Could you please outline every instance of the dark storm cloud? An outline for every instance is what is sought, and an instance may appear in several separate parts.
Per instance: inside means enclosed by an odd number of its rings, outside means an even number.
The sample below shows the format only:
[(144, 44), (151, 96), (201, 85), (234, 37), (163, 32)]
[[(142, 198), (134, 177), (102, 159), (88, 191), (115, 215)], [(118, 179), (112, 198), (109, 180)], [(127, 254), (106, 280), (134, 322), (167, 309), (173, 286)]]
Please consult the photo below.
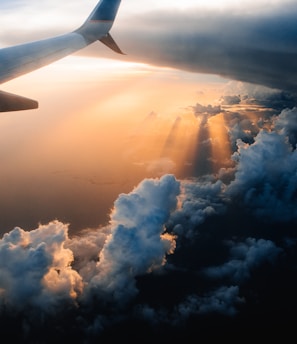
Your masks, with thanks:
[(237, 95), (233, 96), (224, 96), (220, 99), (222, 100), (222, 105), (231, 105), (240, 104), (241, 100), (241, 97)]
[(257, 240), (253, 238), (248, 238), (243, 242), (236, 243), (234, 242), (229, 242), (231, 259), (227, 262), (220, 266), (207, 268), (205, 271), (206, 275), (212, 278), (218, 279), (228, 277), (232, 283), (241, 283), (250, 278), (250, 274), (253, 269), (265, 262), (274, 262), (281, 251), (272, 241), (261, 239)]
[(252, 108), (253, 105), (264, 108), (279, 112), (285, 108), (293, 108), (296, 104), (296, 93), (292, 93), (282, 90), (272, 89), (265, 87), (257, 86), (250, 84), (244, 83), (238, 91), (243, 92), (238, 95), (228, 95), (221, 97), (222, 105), (236, 105), (234, 104), (248, 105)]
[(194, 315), (203, 315), (212, 313), (225, 315), (226, 316), (234, 316), (237, 312), (236, 306), (240, 304), (244, 303), (244, 299), (239, 296), (239, 288), (236, 286), (224, 286), (203, 295), (190, 295), (182, 302), (177, 305), (171, 313), (164, 309), (155, 309), (147, 305), (139, 306), (136, 311), (137, 316), (153, 324), (168, 324), (179, 327), (190, 319)]
[(236, 286), (223, 286), (218, 289), (211, 292), (207, 294), (202, 297), (192, 296), (188, 297), (184, 303), (179, 305), (178, 310), (182, 317), (182, 319), (185, 315), (190, 316), (194, 314), (202, 314), (217, 313), (232, 316), (237, 313), (236, 305), (245, 302), (239, 295), (239, 288)]
[(119, 22), (114, 26), (115, 37), (122, 48), (127, 54), (126, 58), (163, 66), (167, 66), (193, 72), (198, 72), (216, 74), (229, 78), (276, 88), (296, 91), (297, 66), (296, 68), (297, 48), (296, 40), (297, 32), (296, 20), (297, 8), (296, 3), (290, 3), (285, 7), (281, 4), (274, 8), (261, 12), (251, 11), (238, 14), (229, 9), (222, 11), (194, 9), (190, 11), (180, 11), (152, 12), (140, 17), (131, 19), (119, 26)]

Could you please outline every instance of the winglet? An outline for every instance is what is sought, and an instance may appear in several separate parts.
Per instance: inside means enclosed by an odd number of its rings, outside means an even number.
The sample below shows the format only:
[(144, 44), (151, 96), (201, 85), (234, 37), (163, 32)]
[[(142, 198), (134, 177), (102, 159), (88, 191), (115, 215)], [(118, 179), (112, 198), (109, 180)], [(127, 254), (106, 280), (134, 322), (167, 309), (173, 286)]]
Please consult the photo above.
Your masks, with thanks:
[(98, 40), (101, 42), (111, 49), (117, 53), (124, 55), (126, 54), (121, 51), (121, 50), (113, 39), (111, 35), (109, 33), (105, 36)]
[(87, 23), (89, 21), (114, 21), (115, 18), (120, 4), (121, 0), (101, 0), (94, 9), (91, 13), (87, 19)]
[(88, 43), (89, 44), (98, 40), (100, 41), (113, 50), (118, 53), (123, 54), (115, 42), (110, 35), (109, 32), (112, 26), (118, 10), (121, 0), (101, 0), (96, 6), (82, 26), (74, 32), (76, 32), (83, 36)]

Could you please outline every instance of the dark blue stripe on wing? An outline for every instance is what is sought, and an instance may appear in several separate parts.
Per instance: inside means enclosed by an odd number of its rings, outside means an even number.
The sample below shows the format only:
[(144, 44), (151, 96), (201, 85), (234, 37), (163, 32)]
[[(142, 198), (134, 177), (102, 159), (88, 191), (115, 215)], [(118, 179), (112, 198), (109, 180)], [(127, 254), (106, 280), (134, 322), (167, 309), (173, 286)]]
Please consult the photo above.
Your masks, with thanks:
[(115, 17), (117, 13), (121, 0), (102, 0), (93, 14), (90, 19), (91, 20), (97, 20), (110, 21), (114, 20)]

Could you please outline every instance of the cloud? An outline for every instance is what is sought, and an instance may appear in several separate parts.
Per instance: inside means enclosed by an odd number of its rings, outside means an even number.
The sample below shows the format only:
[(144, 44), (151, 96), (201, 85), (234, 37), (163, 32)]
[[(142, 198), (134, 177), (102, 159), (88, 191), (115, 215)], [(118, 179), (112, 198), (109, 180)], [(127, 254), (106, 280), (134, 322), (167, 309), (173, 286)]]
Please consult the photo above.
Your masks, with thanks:
[(202, 297), (191, 296), (183, 303), (178, 306), (178, 311), (183, 317), (187, 317), (192, 315), (196, 313), (201, 314), (217, 313), (230, 316), (234, 316), (237, 312), (236, 305), (245, 302), (239, 295), (239, 288), (236, 286), (231, 286), (229, 287), (222, 287)]
[(236, 306), (244, 303), (244, 299), (239, 296), (239, 287), (235, 286), (227, 287), (223, 286), (204, 295), (189, 295), (186, 299), (175, 306), (173, 311), (171, 312), (165, 309), (155, 309), (147, 305), (139, 305), (136, 310), (137, 316), (144, 319), (152, 324), (170, 325), (181, 329), (185, 323), (194, 316), (209, 314), (218, 314), (230, 317), (235, 316), (237, 312)]
[[(225, 334), (233, 329), (235, 321), (239, 331), (260, 324), (264, 327), (277, 317), (279, 328), (291, 318), (287, 308), (295, 309), (296, 303), (296, 184), (296, 106), (289, 107), (295, 98), (278, 91), (234, 83), (222, 98), (220, 105), (195, 105), (189, 108), (205, 129), (216, 116), (224, 117), (222, 122), (230, 141), (233, 165), (198, 174), (179, 180), (170, 173), (155, 179), (145, 179), (127, 194), (120, 194), (114, 203), (107, 226), (83, 230), (71, 238), (68, 225), (56, 220), (28, 232), (18, 227), (4, 235), (0, 242), (0, 319), (11, 338), (21, 337), (29, 342), (41, 338), (48, 342), (74, 339), (78, 342), (91, 343), (100, 340), (131, 337), (137, 326), (145, 338), (157, 337), (170, 339), (198, 332), (202, 338), (209, 338), (209, 329), (225, 328)], [(169, 161), (160, 159), (166, 166)]]
[[(4, 235), (0, 242), (0, 317), (8, 310), (12, 314), (26, 314), (24, 321), (29, 332), (43, 325), (35, 318), (39, 313), (51, 323), (53, 314), (63, 314), (81, 308), (79, 326), (84, 326), (84, 331), (94, 331), (104, 324), (112, 322), (106, 317), (104, 304), (109, 303), (116, 309), (137, 295), (136, 277), (161, 269), (166, 263), (166, 257), (175, 251), (175, 236), (167, 232), (165, 225), (169, 218), (171, 212), (175, 210), (180, 189), (179, 183), (173, 175), (166, 175), (161, 178), (144, 180), (129, 194), (121, 194), (116, 201), (110, 219), (110, 226), (96, 230), (83, 230), (79, 237), (68, 238), (68, 225), (55, 221), (31, 231), (16, 228)], [(85, 326), (86, 308), (95, 313), (92, 326)], [(116, 310), (114, 314), (116, 320)]]
[(197, 227), (204, 222), (207, 217), (223, 213), (225, 212), (226, 206), (223, 200), (223, 191), (224, 185), (220, 180), (214, 181), (202, 181), (196, 180), (190, 181), (184, 180), (181, 185), (182, 189), (182, 193), (180, 199), (180, 208), (172, 214), (170, 219), (175, 225), (173, 231), (178, 234), (190, 238), (194, 235), (197, 235)]
[(129, 195), (121, 194), (115, 203), (115, 208), (111, 215), (111, 233), (106, 242), (100, 254), (98, 263), (96, 268), (97, 274), (89, 281), (91, 292), (96, 293), (102, 290), (106, 295), (106, 291), (118, 302), (122, 302), (128, 297), (134, 296), (137, 291), (135, 284), (135, 277), (158, 269), (164, 265), (166, 260), (166, 255), (174, 252), (175, 244), (175, 237), (165, 232), (164, 224), (168, 221), (170, 214), (175, 208), (177, 204), (177, 196), (179, 193), (179, 184), (172, 175), (166, 175), (159, 180), (161, 181), (149, 180), (145, 180)]
[(285, 135), (275, 132), (270, 132), (261, 130), (255, 138), (255, 142), (250, 145), (238, 140), (238, 151), (233, 154), (233, 158), (237, 163), (234, 181), (231, 182), (226, 193), (232, 198), (245, 204), (252, 212), (266, 221), (287, 221), (296, 220), (296, 200), (295, 196), (296, 192), (296, 180), (297, 158), (296, 151), (292, 151), (292, 147), (288, 142)]
[(216, 115), (222, 112), (221, 106), (213, 106), (209, 104), (210, 105), (205, 106), (198, 103), (197, 103), (193, 109), (196, 116), (205, 114), (210, 115)]
[[(9, 46), (46, 38), (72, 31), (80, 26), (92, 10), (96, 3), (87, 2), (82, 6), (81, 1), (75, 1), (62, 3), (56, 0), (49, 1), (47, 0), (39, 1), (33, 0), (29, 1), (19, 0), (1, 1), (1, 21), (3, 25), (3, 29), (0, 35), (0, 40), (5, 46)], [(19, 21), (23, 23), (22, 30), (17, 30)], [(30, 20), (25, 19), (30, 18)]]
[(284, 134), (289, 139), (289, 143), (291, 144), (294, 149), (296, 149), (297, 137), (297, 126), (296, 122), (297, 116), (297, 108), (293, 107), (292, 109), (288, 108), (284, 109), (280, 114), (280, 115), (276, 117), (274, 125), (274, 129), (279, 132)]
[(16, 228), (10, 232), (4, 235), (0, 242), (0, 253), (1, 259), (0, 268), (1, 274), (0, 285), (2, 306), (11, 307), (20, 311), (25, 310), (29, 307), (39, 308), (45, 312), (54, 311), (62, 303), (66, 302), (72, 303), (82, 291), (82, 280), (78, 273), (70, 268), (73, 258), (72, 252), (68, 249), (64, 248), (64, 243), (68, 235), (68, 226), (58, 222), (53, 222), (46, 225), (40, 225), (37, 229), (27, 232), (19, 228)]
[[(295, 2), (290, 1), (285, 5), (278, 2), (272, 6), (266, 6), (262, 4), (264, 10), (260, 11), (255, 7), (251, 7), (241, 12), (233, 10), (229, 6), (221, 10), (192, 7), (183, 10), (175, 8), (143, 12), (140, 8), (136, 17), (133, 9), (133, 17), (126, 13), (123, 5), (112, 29), (112, 33), (121, 48), (128, 54), (124, 57), (115, 55), (100, 43), (78, 52), (84, 55), (98, 56), (142, 62), (154, 65), (175, 68), (196, 73), (216, 74), (228, 78), (279, 89), (295, 92), (297, 71), (296, 62), (297, 50), (295, 37), (297, 33), (295, 22), (297, 7)], [(38, 5), (36, 11), (44, 11), (44, 6), (48, 7), (46, 12), (50, 19), (43, 22), (43, 28), (40, 32), (40, 14), (32, 16), (33, 20), (16, 36), (10, 26), (15, 20), (15, 10), (12, 18), (7, 12), (3, 20), (5, 29), (0, 38), (7, 45), (43, 38), (73, 30), (81, 24), (85, 17), (81, 19), (77, 16), (81, 13), (81, 3), (78, 1), (71, 5), (63, 4), (64, 10), (59, 6), (48, 5), (44, 2), (42, 10)], [(32, 8), (20, 1), (19, 5), (28, 15), (32, 14)], [(68, 15), (69, 25), (66, 26), (62, 17), (66, 11)], [(24, 17), (18, 14), (20, 22)]]
[[(292, 1), (285, 10), (283, 4), (279, 4), (271, 10), (267, 8), (265, 12), (233, 13), (228, 9), (220, 11), (213, 10), (193, 9), (182, 11), (151, 12), (125, 23), (118, 22), (113, 29), (114, 35), (122, 48), (127, 54), (126, 58), (155, 65), (175, 68), (193, 72), (216, 74), (228, 78), (295, 92), (296, 86), (296, 64), (297, 48), (295, 39), (297, 32), (295, 21), (297, 7)], [(92, 47), (89, 52), (97, 47)]]
[(220, 279), (228, 277), (232, 283), (241, 283), (250, 278), (251, 271), (265, 262), (274, 262), (282, 250), (275, 245), (272, 241), (261, 239), (257, 240), (254, 238), (248, 238), (243, 242), (236, 243), (234, 242), (229, 242), (231, 257), (232, 259), (220, 266), (207, 268), (204, 273), (211, 278)]
[(259, 85), (234, 81), (230, 81), (225, 88), (225, 95), (222, 96), (222, 105), (233, 105), (238, 104), (245, 105), (247, 109), (251, 110), (253, 105), (272, 111), (280, 111), (287, 107), (290, 108), (294, 107), (296, 104), (296, 94), (292, 93), (282, 90), (273, 89)]

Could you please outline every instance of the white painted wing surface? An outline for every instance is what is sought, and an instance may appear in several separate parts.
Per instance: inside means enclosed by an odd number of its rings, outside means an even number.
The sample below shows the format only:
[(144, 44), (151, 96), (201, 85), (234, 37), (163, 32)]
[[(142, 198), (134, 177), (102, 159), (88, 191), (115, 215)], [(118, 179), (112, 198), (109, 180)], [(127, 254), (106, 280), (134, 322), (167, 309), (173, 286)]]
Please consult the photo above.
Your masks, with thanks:
[[(59, 36), (0, 49), (0, 83), (3, 83), (40, 68), (75, 52), (89, 45), (98, 40), (106, 45), (116, 52), (122, 54), (122, 52), (114, 41), (109, 33), (112, 26), (120, 4), (121, 0), (100, 0), (88, 18), (80, 28), (72, 32)], [(0, 112), (14, 111), (37, 108), (38, 104), (36, 101), (23, 97), (0, 91)]]

